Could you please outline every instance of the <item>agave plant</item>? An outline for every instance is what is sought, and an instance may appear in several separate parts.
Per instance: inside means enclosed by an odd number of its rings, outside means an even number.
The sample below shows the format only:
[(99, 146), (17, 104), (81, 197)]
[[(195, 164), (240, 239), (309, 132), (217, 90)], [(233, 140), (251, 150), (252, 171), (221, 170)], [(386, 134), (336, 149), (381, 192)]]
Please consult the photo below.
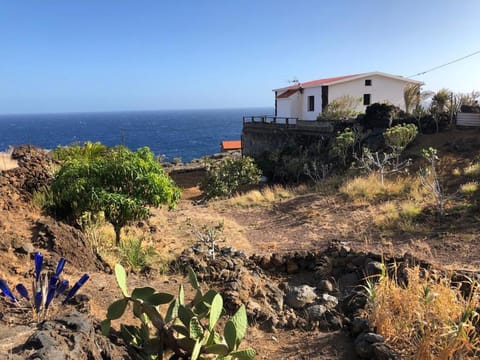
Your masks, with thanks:
[(69, 289), (69, 281), (65, 279), (60, 278), (66, 262), (64, 258), (60, 259), (54, 273), (50, 274), (42, 272), (43, 266), (43, 255), (39, 252), (34, 253), (34, 274), (32, 282), (32, 297), (29, 293), (24, 284), (20, 283), (15, 286), (17, 296), (11, 291), (6, 281), (0, 278), (0, 285), (1, 295), (13, 303), (20, 304), (20, 302), (25, 302), (29, 304), (38, 320), (44, 319), (47, 315), (53, 300), (63, 294), (66, 294), (61, 304), (65, 305), (78, 291), (86, 282), (89, 278), (89, 274), (85, 274)]

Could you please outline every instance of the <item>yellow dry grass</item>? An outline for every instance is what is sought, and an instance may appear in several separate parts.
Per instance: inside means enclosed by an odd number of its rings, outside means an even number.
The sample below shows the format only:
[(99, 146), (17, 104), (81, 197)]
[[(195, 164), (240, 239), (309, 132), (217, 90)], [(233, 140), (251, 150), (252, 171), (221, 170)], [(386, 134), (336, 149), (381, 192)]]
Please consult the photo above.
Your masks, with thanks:
[(478, 283), (471, 283), (471, 292), (467, 298), (462, 297), (459, 287), (454, 285), (446, 278), (435, 278), (417, 267), (408, 270), (408, 280), (407, 284), (400, 285), (394, 277), (383, 274), (376, 284), (371, 278), (365, 287), (369, 297), (369, 302), (367, 308), (369, 318), (379, 334), (385, 337), (387, 341), (402, 352), (405, 359), (439, 360), (458, 359), (478, 359), (480, 342), (476, 328), (479, 324), (476, 309), (478, 309), (480, 293)]
[(11, 158), (11, 153), (9, 152), (0, 152), (0, 171), (3, 171), (12, 169), (18, 167), (18, 165), (17, 161)]
[(474, 163), (464, 168), (464, 173), (466, 176), (473, 177), (478, 177), (480, 174), (480, 163)]
[(423, 206), (422, 206), (411, 200), (405, 200), (400, 202), (392, 201), (388, 201), (382, 204), (372, 213), (372, 217), (375, 224), (381, 228), (388, 229), (398, 229), (403, 231), (410, 232), (414, 230), (415, 220), (423, 211)]
[(358, 202), (381, 200), (385, 200), (397, 198), (412, 198), (417, 200), (424, 199), (419, 180), (415, 177), (411, 176), (401, 176), (389, 178), (385, 178), (383, 184), (380, 180), (379, 175), (372, 173), (365, 176), (359, 176), (348, 180), (339, 188), (340, 192), (346, 195), (351, 199)]
[(275, 185), (273, 186), (267, 186), (259, 190), (255, 189), (242, 194), (238, 194), (231, 198), (225, 201), (225, 205), (229, 206), (250, 207), (256, 207), (267, 206), (279, 201), (301, 195), (311, 191), (306, 185), (301, 185), (294, 187), (287, 187), (280, 185)]
[(478, 191), (479, 189), (479, 184), (476, 182), (467, 182), (469, 183), (462, 184), (460, 187), (460, 191), (464, 194), (469, 195), (467, 194), (472, 194)]

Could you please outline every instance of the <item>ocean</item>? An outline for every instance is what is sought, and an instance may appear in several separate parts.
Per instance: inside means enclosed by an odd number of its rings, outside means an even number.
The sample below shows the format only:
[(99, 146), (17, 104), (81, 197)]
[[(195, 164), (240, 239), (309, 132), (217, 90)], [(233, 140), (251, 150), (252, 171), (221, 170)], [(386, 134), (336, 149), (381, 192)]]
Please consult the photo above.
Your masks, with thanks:
[(109, 146), (113, 146), (124, 143), (128, 147), (133, 150), (147, 145), (156, 155), (165, 155), (167, 160), (175, 158), (180, 158), (185, 162), (208, 155), (219, 152), (221, 140), (239, 140), (241, 136), (242, 124), (242, 117), (246, 115), (269, 115), (273, 113), (273, 108), (246, 108), (240, 109), (140, 111), (89, 113), (28, 114), (0, 115), (0, 151), (5, 150), (10, 146), (29, 144), (48, 149), (85, 141), (100, 142)]

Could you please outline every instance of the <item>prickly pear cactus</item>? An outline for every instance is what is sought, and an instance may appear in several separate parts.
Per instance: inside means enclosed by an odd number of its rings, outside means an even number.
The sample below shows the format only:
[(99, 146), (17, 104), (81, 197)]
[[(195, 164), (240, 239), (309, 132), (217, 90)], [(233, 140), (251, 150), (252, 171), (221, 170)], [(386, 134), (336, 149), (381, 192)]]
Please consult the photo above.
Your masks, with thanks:
[[(109, 334), (112, 320), (121, 319), (130, 302), (132, 306), (134, 316), (140, 320), (140, 326), (120, 325), (120, 331), (124, 340), (136, 353), (139, 359), (151, 360), (158, 359), (190, 359), (249, 360), (255, 358), (256, 354), (254, 349), (239, 349), (240, 344), (246, 333), (248, 326), (246, 311), (243, 304), (232, 317), (227, 321), (223, 330), (217, 333), (218, 321), (225, 314), (222, 295), (213, 290), (209, 290), (205, 293), (202, 292), (195, 273), (189, 266), (188, 270), (189, 283), (196, 292), (194, 299), (189, 304), (185, 303), (184, 286), (180, 285), (177, 297), (171, 294), (159, 292), (150, 287), (135, 288), (130, 295), (127, 286), (127, 277), (125, 269), (118, 263), (115, 267), (115, 272), (117, 283), (123, 295), (121, 299), (115, 301), (108, 307), (106, 319), (102, 323), (102, 331), (105, 335)], [(159, 306), (169, 304), (164, 316), (160, 313)]]

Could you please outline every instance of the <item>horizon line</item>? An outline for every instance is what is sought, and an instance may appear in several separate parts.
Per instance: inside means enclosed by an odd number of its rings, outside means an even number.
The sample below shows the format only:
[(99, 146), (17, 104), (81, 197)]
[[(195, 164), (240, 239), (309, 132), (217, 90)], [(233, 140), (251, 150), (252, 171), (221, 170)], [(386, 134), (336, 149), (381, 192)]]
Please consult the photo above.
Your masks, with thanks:
[(240, 107), (232, 107), (210, 108), (192, 108), (176, 109), (172, 108), (168, 109), (162, 109), (122, 110), (102, 110), (72, 111), (63, 111), (53, 112), (49, 111), (41, 112), (18, 112), (0, 113), (0, 116), (39, 115), (57, 115), (80, 114), (84, 114), (119, 113), (151, 112), (174, 111), (194, 111), (229, 110), (256, 109), (275, 108), (272, 106), (244, 106)]

